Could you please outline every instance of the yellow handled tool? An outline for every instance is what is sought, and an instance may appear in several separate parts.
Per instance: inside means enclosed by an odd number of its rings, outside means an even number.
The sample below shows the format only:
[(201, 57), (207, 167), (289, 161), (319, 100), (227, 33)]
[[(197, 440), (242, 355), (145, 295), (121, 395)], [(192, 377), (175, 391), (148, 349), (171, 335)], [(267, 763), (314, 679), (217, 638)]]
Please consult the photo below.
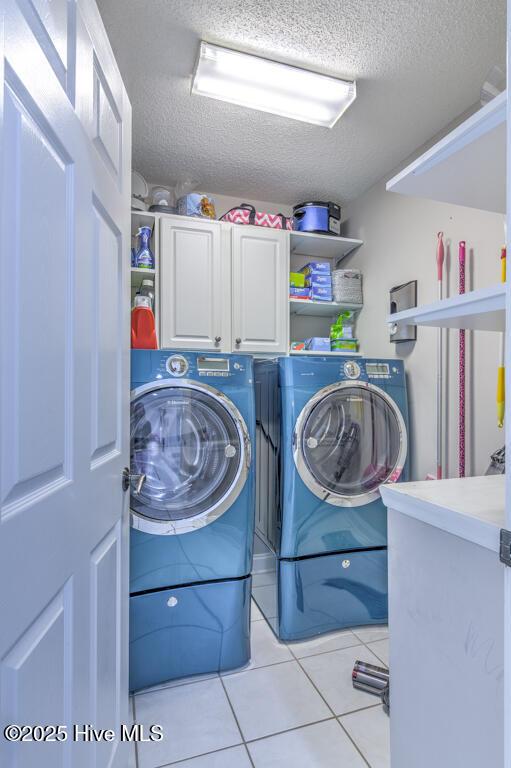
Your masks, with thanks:
[[(497, 395), (496, 399), (497, 411), (497, 424), (499, 428), (503, 428), (505, 409), (505, 333), (502, 332), (500, 342), (500, 356), (497, 379)], [(501, 248), (501, 282), (506, 283), (506, 247)]]

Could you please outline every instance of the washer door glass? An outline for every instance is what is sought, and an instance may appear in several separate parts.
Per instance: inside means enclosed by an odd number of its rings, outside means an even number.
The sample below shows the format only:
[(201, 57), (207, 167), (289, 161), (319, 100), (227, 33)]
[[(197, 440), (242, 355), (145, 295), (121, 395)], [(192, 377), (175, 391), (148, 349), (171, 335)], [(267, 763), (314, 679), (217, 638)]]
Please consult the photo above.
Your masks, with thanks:
[(197, 389), (184, 387), (169, 387), (150, 391), (134, 399), (131, 406), (131, 473), (145, 474), (146, 478), (139, 494), (131, 494), (131, 510), (155, 521), (178, 521), (198, 516), (220, 504), (230, 493), (237, 480), (243, 459), (243, 443), (234, 420), (222, 403), (206, 392)]
[(307, 468), (317, 484), (330, 493), (349, 498), (373, 493), (390, 478), (397, 466), (401, 456), (401, 428), (395, 408), (375, 390), (370, 390), (354, 384), (329, 393), (315, 405), (305, 421), (301, 437), (301, 450)]

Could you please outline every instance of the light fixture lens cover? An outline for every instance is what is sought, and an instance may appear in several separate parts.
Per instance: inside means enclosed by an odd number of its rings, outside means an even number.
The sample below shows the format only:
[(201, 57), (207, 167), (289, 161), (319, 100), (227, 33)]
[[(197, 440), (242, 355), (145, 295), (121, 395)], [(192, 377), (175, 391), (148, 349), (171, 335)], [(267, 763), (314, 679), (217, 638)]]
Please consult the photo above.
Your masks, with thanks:
[(192, 93), (301, 121), (331, 128), (356, 98), (356, 82), (340, 79), (210, 44), (203, 41), (200, 46), (199, 57), (192, 84)]

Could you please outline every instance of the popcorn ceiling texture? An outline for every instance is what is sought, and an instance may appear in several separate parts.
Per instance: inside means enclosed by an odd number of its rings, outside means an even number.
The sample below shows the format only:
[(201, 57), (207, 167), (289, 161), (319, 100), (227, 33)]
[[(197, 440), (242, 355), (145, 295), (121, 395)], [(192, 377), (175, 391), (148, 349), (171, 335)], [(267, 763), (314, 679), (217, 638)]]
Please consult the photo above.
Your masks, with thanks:
[[(248, 197), (290, 204), (316, 198), (344, 202), (356, 198), (432, 136), (478, 101), (480, 88), (491, 66), (498, 65), (505, 71), (505, 0), (271, 0), (99, 0), (99, 7), (133, 106), (133, 167), (154, 182), (169, 184), (193, 178), (200, 188), (242, 198)], [(332, 130), (321, 128), (189, 94), (200, 39), (358, 81), (358, 98)]]

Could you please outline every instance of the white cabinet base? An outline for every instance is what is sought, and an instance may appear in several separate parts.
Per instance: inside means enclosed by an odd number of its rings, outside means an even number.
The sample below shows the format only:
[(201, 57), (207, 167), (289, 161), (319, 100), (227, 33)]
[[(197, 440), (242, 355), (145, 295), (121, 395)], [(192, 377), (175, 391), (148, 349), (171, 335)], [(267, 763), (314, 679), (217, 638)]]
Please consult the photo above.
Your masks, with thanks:
[(494, 551), (389, 508), (389, 602), (391, 701), (391, 768), (502, 768), (504, 764), (504, 693), (503, 680), (504, 594), (505, 568)]

